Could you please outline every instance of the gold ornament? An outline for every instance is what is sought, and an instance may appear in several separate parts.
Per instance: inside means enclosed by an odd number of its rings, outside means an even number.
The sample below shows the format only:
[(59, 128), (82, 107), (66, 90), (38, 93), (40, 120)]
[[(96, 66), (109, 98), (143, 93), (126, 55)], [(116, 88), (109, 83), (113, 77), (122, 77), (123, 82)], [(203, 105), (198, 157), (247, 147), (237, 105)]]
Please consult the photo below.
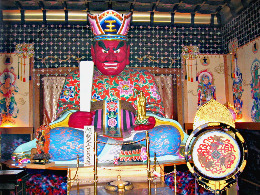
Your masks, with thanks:
[(216, 124), (214, 123), (223, 123), (229, 125), (234, 128), (235, 128), (235, 122), (231, 113), (228, 109), (227, 107), (213, 99), (212, 99), (200, 107), (196, 113), (194, 120), (193, 129), (194, 130), (202, 125), (206, 124), (207, 123), (212, 123), (211, 127), (212, 126)]
[(109, 182), (105, 185), (105, 189), (109, 191), (116, 191), (120, 194), (124, 194), (125, 189), (126, 191), (134, 189), (133, 188), (133, 184), (130, 182), (121, 180), (121, 176), (119, 174), (116, 181)]
[(143, 91), (140, 91), (140, 93), (137, 99), (138, 103), (138, 113), (137, 118), (140, 119), (145, 119), (146, 117), (146, 99), (144, 95)]

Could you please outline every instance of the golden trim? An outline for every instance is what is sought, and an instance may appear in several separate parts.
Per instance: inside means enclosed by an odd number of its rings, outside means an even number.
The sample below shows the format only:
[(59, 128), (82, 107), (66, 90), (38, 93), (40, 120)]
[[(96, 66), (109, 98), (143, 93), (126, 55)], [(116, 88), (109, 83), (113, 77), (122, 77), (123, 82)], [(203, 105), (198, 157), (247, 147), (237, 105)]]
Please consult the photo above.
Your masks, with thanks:
[(239, 170), (240, 170), (241, 173), (244, 169), (246, 165), (247, 161), (248, 160), (244, 160)]
[(210, 24), (211, 22), (211, 14), (204, 14), (196, 13), (194, 17), (194, 24)]
[(46, 13), (46, 20), (49, 21), (55, 21), (60, 22), (65, 21), (65, 11), (63, 10), (47, 10)]
[(108, 185), (105, 185), (105, 189), (109, 191), (113, 191), (113, 192), (117, 191), (117, 186), (110, 185), (106, 184)]
[(85, 11), (70, 11), (69, 9), (68, 14), (68, 21), (87, 21), (87, 12)]
[(43, 15), (42, 10), (25, 10), (24, 14), (25, 20), (26, 21), (32, 21), (39, 22), (43, 21)]
[(105, 185), (105, 188), (106, 190), (116, 192), (117, 190), (119, 194), (124, 193), (125, 189), (126, 191), (131, 190), (133, 189), (133, 184), (130, 182), (121, 180), (121, 176), (119, 174), (117, 177), (117, 180), (109, 182)]
[(150, 12), (133, 12), (132, 18), (132, 22), (150, 22)]
[(167, 12), (155, 12), (154, 15), (154, 23), (171, 23), (171, 13)]
[(242, 136), (239, 132), (236, 132), (236, 135), (243, 144), (245, 142), (243, 137)]
[(194, 173), (194, 169), (188, 161), (187, 163), (186, 163), (189, 170), (193, 175)]
[[(83, 10), (68, 10), (68, 21), (83, 22), (87, 21), (87, 11)], [(65, 14), (64, 10), (46, 10), (46, 17), (47, 21), (56, 21), (58, 22), (65, 21)], [(43, 15), (42, 10), (25, 10), (25, 20), (28, 21), (39, 22), (43, 21)], [(20, 10), (3, 10), (3, 21), (21, 21), (21, 14)], [(134, 11), (132, 18), (132, 22), (140, 22), (149, 23), (151, 20), (151, 12), (142, 12)], [(166, 23), (170, 24), (172, 19), (170, 18), (172, 17), (170, 12), (154, 12), (154, 23)], [(182, 13), (176, 12), (174, 18), (174, 23), (179, 24), (177, 23), (190, 24), (191, 22), (191, 13)], [(194, 24), (207, 24), (207, 25), (211, 24), (211, 14), (202, 14), (196, 13), (194, 19)], [(218, 25), (218, 18), (215, 16), (213, 16), (213, 24)], [(91, 13), (96, 13), (100, 14), (101, 12), (94, 11)], [(127, 12), (119, 12), (123, 14)]]
[(219, 126), (221, 124), (217, 122), (210, 122), (209, 124), (208, 122), (208, 126)]
[(214, 24), (218, 25), (218, 19), (215, 15), (214, 18)]
[(179, 23), (186, 24), (190, 24), (191, 22), (191, 14), (189, 13), (178, 13), (177, 11), (174, 15), (174, 23), (177, 24), (181, 24)]
[(21, 14), (20, 10), (3, 10), (2, 12), (3, 16), (3, 20), (4, 22), (7, 21), (15, 21), (13, 22), (17, 21), (21, 21)]
[(212, 180), (209, 180), (209, 182), (207, 184), (211, 189), (215, 191), (219, 190), (219, 191), (225, 188), (228, 184), (225, 180), (216, 181)]

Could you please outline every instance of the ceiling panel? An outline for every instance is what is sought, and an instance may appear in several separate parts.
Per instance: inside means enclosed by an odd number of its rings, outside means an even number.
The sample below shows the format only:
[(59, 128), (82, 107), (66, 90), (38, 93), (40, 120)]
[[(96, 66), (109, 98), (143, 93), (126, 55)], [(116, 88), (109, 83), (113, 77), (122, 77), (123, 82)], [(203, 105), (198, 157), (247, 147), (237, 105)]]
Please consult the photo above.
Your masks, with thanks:
[(58, 1), (50, 0), (0, 0), (0, 10), (37, 10), (41, 9), (52, 10), (76, 10), (97, 11), (104, 11), (107, 9), (113, 9), (117, 11), (124, 11), (153, 12), (153, 11), (160, 12), (170, 12), (191, 13), (212, 14), (216, 14), (221, 17), (222, 24), (226, 23), (229, 20), (234, 17), (247, 7), (249, 4), (258, 0), (56, 0)]

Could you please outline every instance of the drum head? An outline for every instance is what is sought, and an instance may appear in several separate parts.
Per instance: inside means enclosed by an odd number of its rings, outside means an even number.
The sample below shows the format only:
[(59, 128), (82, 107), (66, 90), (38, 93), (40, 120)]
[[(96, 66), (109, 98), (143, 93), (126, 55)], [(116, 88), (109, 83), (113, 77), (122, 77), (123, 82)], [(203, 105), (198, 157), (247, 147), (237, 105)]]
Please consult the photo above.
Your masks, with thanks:
[(199, 172), (205, 176), (212, 179), (223, 179), (227, 177), (232, 176), (236, 171), (239, 165), (241, 157), (241, 153), (240, 148), (236, 140), (229, 134), (223, 131), (217, 130), (207, 130), (199, 135), (194, 141), (192, 145), (191, 151), (191, 155), (194, 166), (197, 170)]

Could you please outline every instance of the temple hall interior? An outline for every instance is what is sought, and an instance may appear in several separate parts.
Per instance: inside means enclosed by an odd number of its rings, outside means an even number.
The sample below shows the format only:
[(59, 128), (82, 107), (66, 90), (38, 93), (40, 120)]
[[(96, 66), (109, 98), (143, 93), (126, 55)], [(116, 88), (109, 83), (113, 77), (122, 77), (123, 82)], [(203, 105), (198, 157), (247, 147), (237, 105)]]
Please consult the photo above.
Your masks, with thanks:
[(149, 194), (214, 195), (260, 195), (260, 145), (260, 0), (56, 0), (0, 0), (0, 195), (27, 194), (96, 194), (100, 195), (117, 194)]

